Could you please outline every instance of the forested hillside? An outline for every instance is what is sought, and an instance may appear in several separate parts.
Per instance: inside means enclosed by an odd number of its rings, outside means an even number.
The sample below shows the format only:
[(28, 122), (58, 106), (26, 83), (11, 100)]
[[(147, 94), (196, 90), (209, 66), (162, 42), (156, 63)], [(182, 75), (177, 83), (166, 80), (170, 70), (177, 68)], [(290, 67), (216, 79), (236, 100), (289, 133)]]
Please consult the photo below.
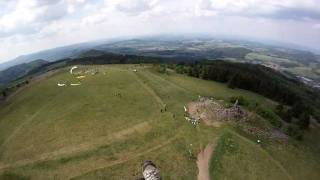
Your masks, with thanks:
[(239, 88), (249, 90), (257, 93), (274, 100), (280, 103), (276, 112), (283, 120), (291, 124), (289, 131), (295, 131), (293, 132), (287, 132), (296, 135), (297, 131), (307, 129), (310, 123), (310, 117), (316, 117), (319, 121), (320, 113), (318, 107), (320, 107), (320, 95), (319, 90), (309, 87), (301, 83), (293, 77), (291, 78), (269, 68), (263, 66), (244, 63), (234, 63), (222, 61), (204, 61), (202, 62), (187, 64), (179, 64), (175, 66), (175, 70), (179, 73), (188, 74), (188, 75), (204, 79), (227, 83), (230, 88)]

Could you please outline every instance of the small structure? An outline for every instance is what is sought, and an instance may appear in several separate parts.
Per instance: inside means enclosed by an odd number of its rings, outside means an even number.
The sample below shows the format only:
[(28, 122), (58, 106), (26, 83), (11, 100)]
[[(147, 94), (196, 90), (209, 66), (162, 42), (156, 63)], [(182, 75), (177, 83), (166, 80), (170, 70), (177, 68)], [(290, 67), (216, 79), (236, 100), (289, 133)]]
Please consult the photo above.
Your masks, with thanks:
[(74, 86), (78, 86), (82, 84), (80, 83), (72, 83), (69, 85)]
[(137, 72), (137, 69), (134, 69), (133, 72)]

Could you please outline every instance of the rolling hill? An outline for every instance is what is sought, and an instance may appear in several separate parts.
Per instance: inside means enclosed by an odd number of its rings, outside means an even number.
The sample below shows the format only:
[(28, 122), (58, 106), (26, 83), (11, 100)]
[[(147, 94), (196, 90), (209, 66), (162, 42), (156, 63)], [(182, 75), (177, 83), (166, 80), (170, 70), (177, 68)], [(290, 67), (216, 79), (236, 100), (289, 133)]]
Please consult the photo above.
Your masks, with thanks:
[[(273, 126), (267, 120), (254, 113), (248, 122), (224, 122), (218, 126), (208, 126), (204, 123), (195, 126), (185, 119), (184, 106), (191, 102), (195, 101), (200, 97), (210, 97), (227, 104), (231, 97), (243, 97), (252, 106), (258, 103), (261, 108), (268, 110), (274, 109), (277, 103), (254, 93), (244, 90), (228, 88), (226, 84), (200, 79), (178, 74), (171, 70), (166, 73), (159, 73), (153, 65), (137, 64), (135, 65), (80, 65), (74, 74), (69, 74), (70, 65), (55, 69), (33, 78), (30, 83), (0, 103), (0, 179), (133, 179), (141, 177), (141, 163), (147, 159), (154, 161), (159, 168), (164, 179), (196, 179), (198, 174), (197, 155), (207, 144), (214, 144), (215, 148), (210, 163), (210, 173), (212, 179), (298, 179), (306, 178), (311, 179), (319, 179), (320, 159), (319, 155), (320, 149), (317, 140), (320, 136), (318, 127), (313, 127), (307, 132), (305, 140), (301, 142), (291, 139), (284, 142), (273, 136), (266, 136), (257, 132), (273, 130)], [(63, 82), (66, 86), (57, 86)], [(250, 112), (250, 108), (242, 107)], [(75, 87), (70, 84), (80, 84)], [(78, 79), (80, 75), (85, 78)], [(261, 139), (261, 143), (256, 142)]]
[(0, 70), (3, 70), (13, 66), (18, 65), (24, 63), (28, 63), (35, 60), (40, 59), (51, 62), (56, 61), (61, 59), (77, 57), (83, 53), (84, 53), (89, 50), (93, 47), (98, 45), (107, 43), (111, 41), (112, 43), (112, 40), (108, 41), (105, 41), (101, 40), (103, 41), (98, 41), (82, 43), (59, 47), (51, 49), (49, 49), (37, 52), (30, 54), (18, 56), (18, 57), (4, 63), (0, 64)]
[(18, 57), (5, 63), (0, 64), (0, 71), (12, 66), (29, 62), (37, 59), (41, 59), (52, 62), (62, 59), (84, 57), (101, 55), (104, 53), (110, 53), (136, 55), (144, 56), (194, 60), (207, 59), (212, 60), (221, 59), (242, 62), (247, 62), (257, 64), (262, 64), (268, 66), (276, 66), (278, 70), (287, 71), (299, 76), (303, 76), (318, 81), (314, 84), (320, 83), (320, 76), (317, 70), (320, 66), (319, 56), (309, 51), (290, 48), (280, 43), (274, 45), (270, 45), (242, 40), (234, 40), (223, 38), (207, 36), (158, 36), (134, 38), (103, 40), (77, 44), (45, 50), (35, 53)]
[(28, 63), (25, 63), (13, 66), (5, 70), (1, 71), (0, 72), (0, 85), (2, 85), (4, 86), (13, 81), (19, 78), (24, 76), (30, 72), (30, 71), (47, 63), (49, 62), (42, 60), (35, 60)]

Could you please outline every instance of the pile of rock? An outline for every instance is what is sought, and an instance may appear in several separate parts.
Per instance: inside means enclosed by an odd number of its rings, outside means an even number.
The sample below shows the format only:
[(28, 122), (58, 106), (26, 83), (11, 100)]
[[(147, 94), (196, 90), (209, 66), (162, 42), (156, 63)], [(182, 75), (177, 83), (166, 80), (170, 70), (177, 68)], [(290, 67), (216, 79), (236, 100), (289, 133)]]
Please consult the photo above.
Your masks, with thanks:
[(199, 97), (198, 101), (193, 102), (189, 103), (187, 107), (188, 111), (188, 117), (194, 119), (200, 119), (208, 123), (208, 122), (217, 121), (235, 121), (242, 120), (246, 119), (247, 115), (247, 113), (239, 106), (237, 102), (231, 107), (227, 108), (220, 104), (219, 101), (215, 100), (212, 98)]
[(247, 113), (239, 106), (237, 102), (232, 106), (232, 107), (224, 109), (223, 113), (224, 113), (223, 115), (224, 119), (229, 120), (241, 120), (245, 118), (246, 116), (247, 118)]

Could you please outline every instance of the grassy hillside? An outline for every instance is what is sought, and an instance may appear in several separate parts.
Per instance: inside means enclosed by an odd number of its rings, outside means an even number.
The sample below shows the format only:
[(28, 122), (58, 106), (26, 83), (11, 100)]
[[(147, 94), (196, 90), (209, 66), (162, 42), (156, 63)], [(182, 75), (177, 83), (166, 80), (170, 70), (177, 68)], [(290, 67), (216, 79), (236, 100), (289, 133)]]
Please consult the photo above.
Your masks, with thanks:
[[(262, 146), (255, 143), (258, 136), (249, 135), (236, 128), (234, 124), (226, 124), (219, 127), (209, 127), (202, 124), (196, 127), (184, 119), (184, 105), (198, 98), (198, 95), (209, 96), (226, 100), (233, 96), (242, 96), (247, 99), (250, 104), (259, 104), (264, 109), (274, 108), (275, 103), (256, 94), (242, 90), (229, 88), (224, 84), (194, 78), (172, 72), (161, 74), (153, 70), (150, 65), (109, 65), (91, 66), (87, 65), (79, 68), (84, 71), (98, 71), (98, 74), (87, 73), (79, 86), (58, 87), (56, 83), (77, 83), (76, 78), (69, 73), (69, 67), (57, 70), (53, 73), (47, 74), (32, 82), (22, 90), (16, 93), (0, 104), (0, 179), (8, 178), (15, 179), (133, 179), (141, 176), (141, 163), (147, 159), (154, 161), (158, 166), (164, 179), (196, 179), (197, 175), (196, 157), (199, 151), (209, 143), (214, 143), (217, 138), (218, 144), (213, 156), (210, 169), (212, 174), (212, 178), (219, 179), (267, 179), (300, 179), (304, 177), (310, 179), (317, 179), (320, 175), (320, 167), (319, 148), (310, 149), (301, 147), (309, 147), (320, 134), (312, 136), (302, 144), (294, 141), (284, 144), (268, 139), (264, 140)], [(252, 124), (270, 127), (268, 121), (258, 118)], [(229, 150), (230, 144), (224, 143), (230, 138), (235, 147)], [(296, 161), (296, 154), (306, 154), (298, 156), (300, 161)], [(132, 71), (137, 68), (137, 72)]]
[[(286, 121), (289, 125), (285, 124), (284, 131), (291, 136), (299, 139), (303, 139), (303, 131), (309, 128), (310, 122), (310, 116), (312, 116), (319, 121), (320, 112), (317, 107), (320, 106), (320, 94), (318, 90), (302, 83), (295, 78), (266, 67), (260, 65), (256, 65), (245, 63), (232, 63), (224, 61), (203, 61), (203, 62), (186, 65), (180, 64), (171, 67), (179, 73), (186, 74), (194, 77), (227, 83), (229, 88), (239, 88), (249, 90), (260, 94), (276, 101), (282, 103), (274, 112), (280, 116), (282, 120)], [(264, 117), (269, 116), (257, 109), (259, 114)], [(288, 109), (284, 110), (285, 109), (282, 104), (288, 105)], [(281, 122), (273, 122), (278, 124), (278, 127), (281, 126)], [(276, 118), (273, 119), (277, 121)]]

